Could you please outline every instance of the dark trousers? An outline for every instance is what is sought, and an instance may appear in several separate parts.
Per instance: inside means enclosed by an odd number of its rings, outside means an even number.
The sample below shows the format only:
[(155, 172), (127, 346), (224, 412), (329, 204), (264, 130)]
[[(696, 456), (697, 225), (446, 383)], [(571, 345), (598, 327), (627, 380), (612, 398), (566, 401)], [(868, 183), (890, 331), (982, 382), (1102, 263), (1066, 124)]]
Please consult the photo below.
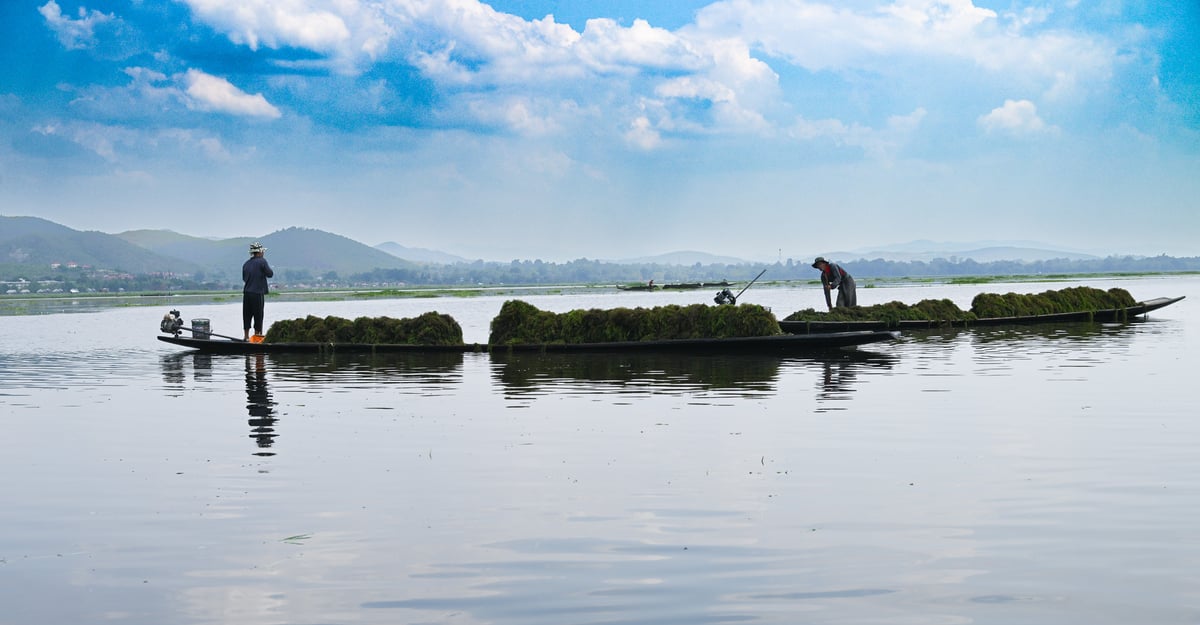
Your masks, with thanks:
[(256, 334), (262, 334), (264, 321), (265, 295), (257, 293), (244, 293), (243, 308), (243, 328), (247, 331), (253, 326)]

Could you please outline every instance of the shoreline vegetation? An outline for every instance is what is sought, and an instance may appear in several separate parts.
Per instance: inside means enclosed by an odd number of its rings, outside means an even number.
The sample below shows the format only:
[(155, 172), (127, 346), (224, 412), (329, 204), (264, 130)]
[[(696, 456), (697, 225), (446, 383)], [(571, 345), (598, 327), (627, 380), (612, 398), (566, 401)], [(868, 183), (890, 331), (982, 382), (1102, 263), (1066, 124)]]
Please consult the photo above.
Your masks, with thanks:
[[(98, 308), (173, 305), (185, 300), (192, 304), (235, 303), (240, 301), (241, 291), (227, 290), (223, 291), (155, 291), (129, 292), (0, 294), (0, 316), (12, 316), (94, 310)], [(268, 295), (269, 301), (344, 301), (356, 299), (395, 299), (456, 297), (549, 295), (610, 292), (619, 299), (623, 292), (616, 284), (591, 284), (458, 286), (450, 285), (404, 288), (276, 289)], [(1200, 271), (1178, 272), (1125, 272), (1101, 274), (1025, 274), (1011, 275), (879, 278), (859, 279), (859, 289), (884, 289), (889, 287), (1009, 283), (1045, 283), (1132, 279), (1152, 277), (1200, 275)], [(819, 279), (805, 280), (760, 280), (753, 285), (752, 290), (776, 288), (820, 286)], [(746, 281), (733, 281), (730, 288), (746, 285)]]

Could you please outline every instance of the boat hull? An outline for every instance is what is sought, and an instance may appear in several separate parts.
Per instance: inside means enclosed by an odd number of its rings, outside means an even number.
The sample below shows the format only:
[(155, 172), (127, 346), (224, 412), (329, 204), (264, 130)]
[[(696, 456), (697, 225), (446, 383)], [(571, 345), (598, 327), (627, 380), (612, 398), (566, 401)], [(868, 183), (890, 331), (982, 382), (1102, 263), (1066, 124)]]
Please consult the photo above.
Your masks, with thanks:
[(787, 334), (771, 336), (726, 338), (571, 344), (525, 344), (494, 346), (471, 344), (444, 346), (393, 344), (324, 343), (254, 343), (220, 339), (200, 339), (177, 336), (157, 336), (159, 340), (171, 344), (210, 353), (239, 354), (272, 353), (373, 353), (400, 352), (416, 353), (451, 352), (663, 352), (791, 354), (828, 350), (893, 340), (899, 337), (897, 331), (858, 331), (809, 334)]
[(461, 353), (486, 351), (487, 345), (478, 344), (446, 345), (378, 344), (344, 343), (257, 343), (220, 339), (200, 339), (171, 335), (173, 336), (157, 336), (158, 340), (175, 345), (211, 353), (237, 354), (276, 353), (396, 353), (400, 352), (415, 353)]
[(799, 353), (835, 349), (898, 339), (899, 332), (886, 330), (859, 330), (855, 331), (812, 334), (788, 334), (754, 337), (737, 337), (713, 339), (679, 339), (673, 340), (562, 344), (523, 344), (490, 346), (490, 351), (495, 352), (663, 352), (780, 354)]
[(1174, 298), (1158, 298), (1141, 302), (1126, 308), (1025, 316), (981, 318), (967, 321), (961, 320), (902, 320), (892, 323), (884, 321), (780, 321), (779, 325), (784, 332), (795, 334), (809, 334), (863, 330), (882, 330), (886, 329), (907, 330), (935, 329), (939, 328), (1013, 325), (1025, 325), (1051, 323), (1090, 322), (1122, 322), (1129, 321), (1184, 299), (1182, 296)]

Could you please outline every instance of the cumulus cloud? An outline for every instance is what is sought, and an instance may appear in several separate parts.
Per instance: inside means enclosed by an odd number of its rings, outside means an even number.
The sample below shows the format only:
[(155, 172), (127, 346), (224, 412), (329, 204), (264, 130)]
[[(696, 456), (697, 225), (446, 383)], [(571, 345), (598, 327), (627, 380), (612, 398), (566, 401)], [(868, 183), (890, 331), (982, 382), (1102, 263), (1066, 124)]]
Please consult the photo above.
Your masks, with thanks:
[(1013, 135), (1024, 136), (1056, 132), (1057, 128), (1047, 124), (1038, 116), (1036, 104), (1028, 100), (1010, 100), (1005, 101), (1003, 105), (978, 118), (978, 125), (989, 133), (1005, 133)]
[(49, 1), (37, 9), (46, 21), (48, 27), (54, 31), (60, 43), (67, 49), (84, 49), (94, 46), (96, 42), (95, 30), (98, 25), (114, 20), (114, 16), (110, 14), (104, 14), (95, 10), (89, 11), (84, 7), (80, 7), (78, 11), (79, 19), (73, 19), (63, 14), (59, 5), (53, 0)]
[(386, 46), (389, 30), (372, 4), (339, 0), (185, 0), (198, 19), (226, 33), (230, 40), (256, 50), (261, 46), (277, 48), (290, 46), (351, 59), (360, 55), (374, 59)]
[[(501, 12), (478, 0), (185, 0), (197, 19), (247, 48), (299, 49), (315, 53), (318, 60), (274, 61), (282, 68), (314, 63), (350, 75), (363, 74), (380, 62), (411, 67), (438, 92), (438, 108), (432, 117), (444, 124), (500, 126), (528, 136), (569, 132), (572, 123), (607, 123), (613, 133), (640, 149), (654, 149), (675, 133), (734, 133), (802, 137), (816, 134), (886, 157), (912, 132), (895, 129), (898, 118), (883, 122), (877, 109), (862, 113), (875, 119), (801, 121), (788, 127), (796, 117), (772, 65), (797, 67), (813, 75), (878, 76), (894, 90), (923, 75), (913, 67), (959, 70), (973, 78), (984, 71), (1000, 89), (1040, 90), (1042, 99), (1063, 101), (1110, 77), (1117, 53), (1112, 43), (1089, 34), (1043, 27), (1051, 13), (1043, 8), (999, 13), (968, 0), (865, 0), (851, 3), (815, 0), (717, 0), (699, 11), (693, 23), (671, 31), (638, 19), (626, 26), (606, 17), (588, 20), (580, 32), (548, 16), (533, 21)], [(280, 112), (261, 95), (247, 95), (222, 79), (188, 72), (187, 96), (194, 108), (277, 118)], [(910, 108), (927, 106), (916, 96)]]
[[(417, 68), (426, 79), (471, 103), (447, 104), (443, 114), (454, 110), (472, 116), (476, 123), (493, 124), (500, 115), (507, 126), (526, 132), (547, 132), (557, 128), (556, 118), (540, 116), (526, 105), (514, 106), (510, 90), (521, 89), (528, 98), (560, 99), (560, 108), (569, 109), (574, 101), (602, 93), (627, 93), (631, 101), (660, 86), (662, 99), (710, 101), (716, 112), (708, 122), (742, 127), (761, 125), (763, 94), (775, 93), (777, 77), (766, 64), (752, 57), (748, 46), (729, 39), (689, 36), (654, 26), (640, 19), (625, 27), (610, 19), (589, 19), (581, 33), (549, 16), (533, 21), (497, 11), (478, 0), (398, 0), (382, 4), (332, 0), (187, 0), (199, 18), (225, 33), (233, 41), (249, 46), (296, 47), (322, 53), (334, 67), (364, 69), (385, 49), (392, 58)], [(630, 102), (608, 101), (618, 123), (628, 123)], [(490, 90), (501, 115), (479, 104)]]
[(992, 10), (975, 6), (971, 0), (896, 0), (890, 3), (864, 3), (858, 7), (803, 0), (721, 0), (699, 11), (694, 28), (710, 35), (736, 38), (762, 48), (767, 54), (814, 72), (867, 70), (884, 74), (897, 70), (910, 71), (899, 60), (944, 62), (956, 60), (992, 72), (1002, 80), (1037, 80), (1059, 89), (1079, 77), (1107, 80), (1118, 53), (1113, 43), (1085, 34), (1060, 31), (1037, 31), (1029, 27), (1038, 25), (1046, 14), (1036, 11), (999, 15)]
[(223, 78), (213, 76), (196, 69), (189, 69), (182, 79), (190, 106), (200, 110), (220, 112), (241, 116), (261, 117), (275, 119), (281, 116), (280, 111), (266, 100), (262, 94), (247, 94)]

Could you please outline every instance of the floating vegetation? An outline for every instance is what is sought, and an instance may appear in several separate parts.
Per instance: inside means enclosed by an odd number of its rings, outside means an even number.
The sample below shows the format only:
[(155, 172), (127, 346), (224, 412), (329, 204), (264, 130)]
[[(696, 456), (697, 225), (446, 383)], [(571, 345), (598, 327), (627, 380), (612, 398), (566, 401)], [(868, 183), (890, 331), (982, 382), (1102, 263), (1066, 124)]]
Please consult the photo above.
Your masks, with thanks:
[(268, 342), (394, 344), (433, 345), (463, 345), (462, 327), (451, 316), (429, 311), (415, 318), (361, 317), (351, 320), (335, 316), (319, 317), (310, 315), (305, 318), (275, 321), (269, 328), (264, 339)]
[(963, 311), (949, 299), (925, 299), (911, 306), (898, 301), (868, 306), (846, 307), (836, 307), (828, 312), (820, 312), (811, 308), (800, 310), (788, 316), (785, 321), (884, 321), (889, 326), (896, 326), (899, 321), (914, 320), (933, 320), (949, 322), (956, 321), (969, 321), (976, 318), (972, 312)]
[(1071, 287), (1037, 294), (1004, 294), (982, 293), (974, 297), (970, 311), (963, 311), (949, 299), (923, 300), (912, 306), (895, 301), (889, 303), (869, 306), (835, 308), (828, 312), (817, 311), (811, 308), (800, 310), (786, 317), (784, 321), (883, 321), (893, 327), (901, 321), (912, 320), (943, 322), (949, 324), (955, 322), (969, 322), (976, 319), (1028, 316), (1127, 308), (1137, 303), (1126, 290), (1119, 288), (1104, 290), (1087, 287)]
[(521, 300), (508, 300), (491, 323), (489, 345), (538, 344), (570, 344), (761, 336), (781, 334), (777, 320), (771, 312), (759, 305), (715, 306), (696, 304), (686, 306), (670, 305), (651, 308), (629, 308), (574, 310), (566, 313), (555, 313), (541, 310)]
[(1089, 287), (1072, 287), (1055, 291), (1047, 291), (1037, 294), (1025, 294), (1009, 293), (1002, 295), (981, 293), (972, 300), (972, 310), (979, 318), (1026, 316), (1125, 308), (1135, 305), (1136, 301), (1125, 289), (1113, 288), (1106, 291)]

